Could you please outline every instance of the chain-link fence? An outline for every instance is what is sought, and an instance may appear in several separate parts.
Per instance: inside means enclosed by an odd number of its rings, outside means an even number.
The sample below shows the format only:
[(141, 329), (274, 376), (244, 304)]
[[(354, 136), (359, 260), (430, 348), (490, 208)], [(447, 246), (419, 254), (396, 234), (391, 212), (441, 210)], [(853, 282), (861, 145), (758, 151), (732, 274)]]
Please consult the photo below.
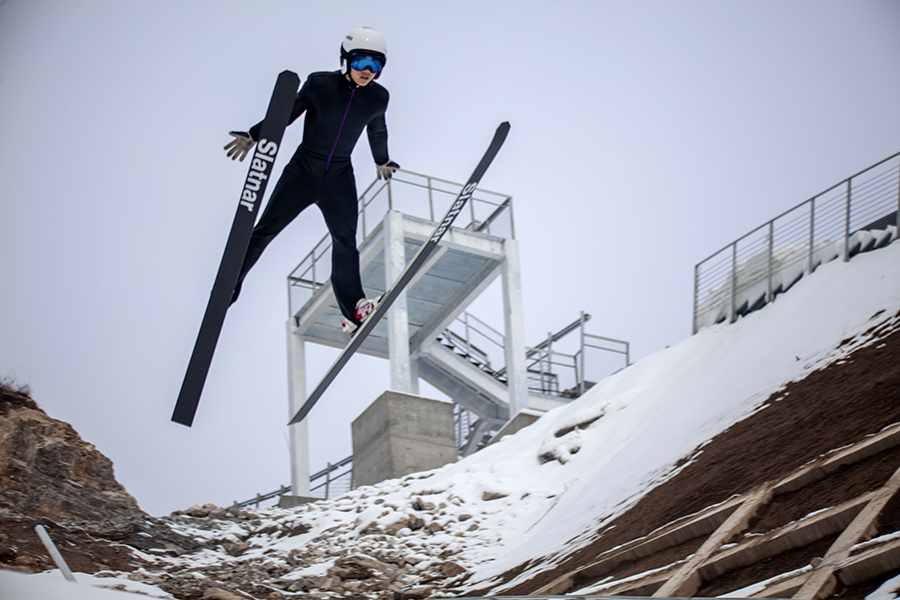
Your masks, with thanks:
[(310, 497), (326, 499), (338, 497), (347, 493), (354, 488), (352, 456), (344, 459), (333, 465), (329, 463), (325, 469), (311, 476), (310, 481)]
[(693, 327), (695, 333), (704, 327), (726, 321), (730, 322), (769, 303), (823, 263), (839, 258), (847, 261), (856, 254), (886, 245), (897, 238), (897, 220), (900, 213), (900, 166), (898, 153), (847, 179), (752, 231), (695, 266), (695, 289)]

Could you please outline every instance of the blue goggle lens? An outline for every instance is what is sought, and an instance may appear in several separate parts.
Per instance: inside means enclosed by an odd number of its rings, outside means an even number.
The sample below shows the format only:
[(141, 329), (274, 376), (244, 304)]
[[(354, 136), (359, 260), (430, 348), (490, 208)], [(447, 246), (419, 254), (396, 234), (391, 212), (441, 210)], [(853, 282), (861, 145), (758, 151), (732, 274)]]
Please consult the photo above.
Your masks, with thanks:
[(351, 53), (349, 63), (352, 68), (359, 71), (369, 68), (373, 73), (378, 74), (384, 68), (385, 60), (384, 58), (378, 55), (363, 53)]

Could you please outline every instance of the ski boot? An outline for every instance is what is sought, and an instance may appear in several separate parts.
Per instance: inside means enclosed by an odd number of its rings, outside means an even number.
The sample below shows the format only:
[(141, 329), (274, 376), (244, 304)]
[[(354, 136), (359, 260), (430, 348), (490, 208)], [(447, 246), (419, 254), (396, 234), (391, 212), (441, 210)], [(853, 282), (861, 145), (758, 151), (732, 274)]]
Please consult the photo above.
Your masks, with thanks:
[(358, 328), (375, 310), (380, 302), (381, 296), (376, 299), (372, 300), (365, 298), (360, 299), (357, 303), (354, 311), (355, 321), (342, 317), (341, 326), (343, 331), (352, 337)]

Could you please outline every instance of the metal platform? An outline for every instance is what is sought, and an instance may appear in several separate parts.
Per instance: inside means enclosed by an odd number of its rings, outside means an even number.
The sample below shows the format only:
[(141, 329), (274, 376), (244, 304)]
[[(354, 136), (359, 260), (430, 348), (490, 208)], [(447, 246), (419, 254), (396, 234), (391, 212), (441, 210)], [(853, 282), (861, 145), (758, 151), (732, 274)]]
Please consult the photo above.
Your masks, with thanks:
[[(416, 355), (418, 350), (428, 345), (457, 318), (476, 297), (499, 276), (503, 258), (503, 238), (465, 230), (452, 229), (446, 235), (439, 250), (420, 275), (407, 289), (407, 305), (411, 351)], [(334, 298), (330, 285), (322, 285), (298, 311), (291, 315), (295, 320), (295, 332), (307, 341), (338, 347), (346, 346), (347, 336), (341, 330), (341, 315)], [(360, 247), (361, 274), (367, 297), (373, 298), (385, 293), (385, 245), (384, 225), (380, 222)], [(403, 243), (406, 261), (410, 261), (433, 231), (435, 224), (429, 220), (402, 214)], [(387, 320), (381, 322), (363, 344), (360, 352), (382, 358), (389, 358)]]

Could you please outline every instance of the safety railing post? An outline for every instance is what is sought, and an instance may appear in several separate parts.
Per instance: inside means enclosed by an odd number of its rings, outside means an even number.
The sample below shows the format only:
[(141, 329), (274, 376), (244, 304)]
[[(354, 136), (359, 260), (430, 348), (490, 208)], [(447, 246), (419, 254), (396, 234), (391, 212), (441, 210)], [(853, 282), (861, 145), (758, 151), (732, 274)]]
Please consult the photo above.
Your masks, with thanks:
[(317, 280), (316, 273), (316, 266), (315, 247), (310, 255), (312, 266), (311, 264), (312, 276), (312, 293), (314, 294), (316, 291), (316, 284)]
[(692, 334), (696, 334), (698, 330), (698, 313), (699, 293), (699, 289), (700, 267), (702, 263), (698, 263), (695, 267), (694, 286), (693, 318), (692, 329)]
[(580, 368), (578, 373), (576, 373), (576, 379), (578, 386), (578, 392), (579, 398), (584, 392), (586, 375), (585, 368), (585, 356), (586, 352), (585, 345), (585, 315), (584, 311), (581, 311), (580, 336)]
[(846, 262), (850, 260), (849, 251), (850, 228), (851, 222), (851, 206), (852, 184), (852, 178), (847, 180), (846, 204), (844, 233), (843, 254), (842, 260)]
[(464, 330), (465, 334), (464, 338), (465, 344), (465, 350), (467, 355), (471, 355), (471, 329), (469, 321), (469, 314), (465, 312), (464, 317)]
[(732, 255), (731, 284), (731, 298), (729, 310), (729, 322), (733, 323), (737, 317), (736, 313), (737, 305), (736, 306), (737, 298), (737, 242), (732, 245), (733, 250)]
[(331, 462), (327, 463), (326, 471), (325, 494), (325, 499), (329, 498), (332, 466)]
[(550, 371), (552, 367), (552, 354), (553, 336), (552, 332), (548, 332), (548, 339), (546, 355), (546, 366), (542, 363), (541, 371), (542, 391), (547, 392), (549, 391), (551, 384)]
[(433, 197), (432, 178), (428, 176), (427, 181), (428, 198), (430, 215), (430, 219), (432, 222), (436, 221), (435, 216)]
[(66, 580), (72, 583), (77, 583), (77, 582), (72, 572), (48, 533), (45, 525), (42, 521), (38, 520), (32, 524), (32, 527), (47, 550), (56, 565)]
[(774, 249), (774, 220), (769, 222), (768, 247), (768, 262), (767, 285), (767, 289), (766, 302), (770, 304), (773, 300), (773, 271)]
[(814, 261), (815, 247), (815, 196), (810, 201), (810, 218), (809, 251), (809, 258), (807, 275), (811, 274), (815, 267)]

